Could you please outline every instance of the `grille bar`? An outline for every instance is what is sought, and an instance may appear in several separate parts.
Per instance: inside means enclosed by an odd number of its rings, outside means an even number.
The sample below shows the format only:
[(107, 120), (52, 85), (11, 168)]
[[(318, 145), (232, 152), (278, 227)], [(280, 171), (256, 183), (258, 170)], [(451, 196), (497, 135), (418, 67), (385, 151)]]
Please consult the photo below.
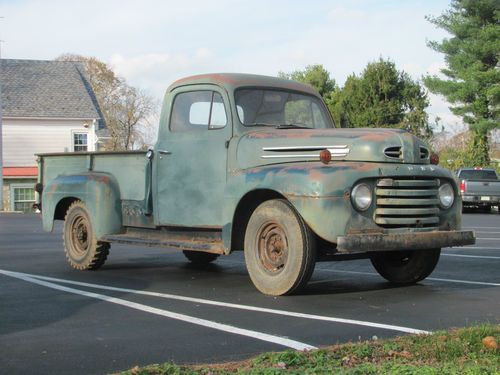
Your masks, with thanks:
[(388, 205), (393, 206), (399, 206), (401, 210), (409, 207), (402, 207), (404, 206), (433, 206), (437, 205), (440, 201), (436, 198), (430, 199), (422, 199), (414, 198), (416, 199), (408, 198), (377, 198), (377, 206), (384, 206)]
[(438, 193), (437, 189), (386, 189), (376, 188), (376, 196), (397, 197), (425, 197), (423, 196), (431, 197), (435, 197)]
[(407, 187), (411, 188), (428, 187), (437, 187), (440, 185), (438, 179), (422, 180), (407, 180), (403, 179), (399, 180), (391, 179), (379, 179), (377, 182), (377, 187)]
[(436, 207), (431, 207), (427, 208), (407, 208), (403, 210), (399, 208), (377, 208), (374, 213), (378, 216), (406, 216), (429, 215), (436, 215), (439, 213), (439, 209)]
[(417, 218), (399, 217), (395, 218), (381, 217), (377, 217), (375, 221), (377, 224), (388, 225), (414, 225), (414, 226), (426, 224), (435, 224), (439, 223), (439, 217), (423, 217)]

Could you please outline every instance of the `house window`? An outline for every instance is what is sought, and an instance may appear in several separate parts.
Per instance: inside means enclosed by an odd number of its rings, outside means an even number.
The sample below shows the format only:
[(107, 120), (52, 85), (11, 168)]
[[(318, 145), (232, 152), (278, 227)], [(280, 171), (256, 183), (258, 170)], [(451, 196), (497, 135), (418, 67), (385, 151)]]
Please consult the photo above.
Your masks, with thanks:
[(35, 192), (33, 187), (20, 185), (21, 186), (12, 186), (11, 195), (12, 193), (12, 200), (11, 198), (12, 205), (11, 209), (14, 211), (31, 212), (32, 210), (32, 206), (35, 202)]
[(86, 133), (75, 133), (77, 132), (73, 133), (73, 151), (77, 152), (82, 151), (87, 151), (88, 149), (88, 134)]

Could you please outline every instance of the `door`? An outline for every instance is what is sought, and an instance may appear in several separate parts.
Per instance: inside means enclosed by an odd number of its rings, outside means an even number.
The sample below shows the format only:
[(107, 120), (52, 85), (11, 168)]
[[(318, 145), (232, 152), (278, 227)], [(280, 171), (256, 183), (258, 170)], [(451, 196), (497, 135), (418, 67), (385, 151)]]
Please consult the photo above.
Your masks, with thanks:
[(167, 225), (195, 227), (222, 227), (222, 212), (227, 166), (227, 153), (226, 142), (230, 139), (232, 132), (231, 119), (226, 92), (214, 85), (199, 85), (179, 88), (170, 94), (173, 100), (167, 123), (159, 136), (155, 156), (156, 188), (155, 219), (157, 225)]

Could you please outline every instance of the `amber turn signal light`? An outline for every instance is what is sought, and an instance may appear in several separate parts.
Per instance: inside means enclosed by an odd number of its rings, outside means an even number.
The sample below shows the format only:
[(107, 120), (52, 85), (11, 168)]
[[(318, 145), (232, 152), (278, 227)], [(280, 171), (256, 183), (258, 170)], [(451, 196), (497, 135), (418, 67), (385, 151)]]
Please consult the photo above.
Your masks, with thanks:
[(321, 151), (319, 155), (320, 157), (320, 161), (324, 163), (324, 164), (328, 164), (331, 160), (331, 152), (327, 149), (325, 149)]
[(435, 165), (439, 164), (439, 155), (435, 153), (432, 153), (430, 157), (430, 163)]

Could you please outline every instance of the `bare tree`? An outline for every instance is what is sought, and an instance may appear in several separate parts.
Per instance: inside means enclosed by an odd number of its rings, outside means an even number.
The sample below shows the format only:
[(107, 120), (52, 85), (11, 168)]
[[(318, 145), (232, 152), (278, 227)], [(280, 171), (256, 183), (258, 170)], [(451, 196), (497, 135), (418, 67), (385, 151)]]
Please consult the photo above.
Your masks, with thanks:
[(142, 134), (139, 130), (140, 127), (148, 127), (152, 125), (147, 121), (155, 109), (155, 101), (141, 90), (122, 83), (119, 92), (120, 92), (118, 104), (116, 103), (116, 111), (115, 115), (117, 123), (114, 130), (118, 132), (116, 138), (119, 140), (120, 148), (125, 150), (133, 148), (134, 145), (139, 145), (144, 144), (144, 140)]
[(146, 129), (153, 127), (152, 119), (156, 113), (158, 105), (157, 101), (142, 90), (128, 85), (124, 79), (117, 76), (113, 70), (105, 63), (94, 57), (89, 57), (73, 54), (64, 54), (55, 59), (61, 61), (76, 61), (84, 64), (89, 82), (93, 90), (110, 134), (111, 138), (105, 147), (109, 150), (128, 150), (138, 148), (145, 148), (146, 142), (142, 134), (147, 134)]

